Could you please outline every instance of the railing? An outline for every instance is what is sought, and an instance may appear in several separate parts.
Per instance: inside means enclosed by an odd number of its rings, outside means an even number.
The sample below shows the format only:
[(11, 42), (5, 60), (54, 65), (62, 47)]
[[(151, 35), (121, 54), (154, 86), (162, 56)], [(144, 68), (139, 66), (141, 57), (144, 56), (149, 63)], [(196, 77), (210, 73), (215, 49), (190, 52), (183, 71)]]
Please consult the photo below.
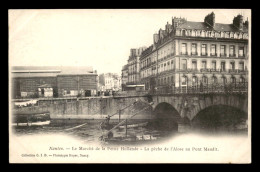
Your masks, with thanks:
[(232, 73), (243, 74), (247, 74), (248, 72), (248, 70), (244, 69), (245, 70), (241, 69), (230, 69), (228, 70), (224, 69), (220, 69), (206, 68), (198, 69), (188, 68), (186, 69), (175, 69), (175, 72), (186, 72), (190, 73), (194, 72), (199, 73), (197, 72), (204, 73)]
[(167, 86), (156, 88), (158, 89), (150, 90), (149, 93), (152, 94), (156, 94), (154, 95), (161, 94), (191, 94), (198, 93), (196, 94), (215, 93), (244, 93), (248, 92), (248, 83), (237, 83), (239, 84), (234, 84), (220, 85), (216, 84), (214, 85), (210, 85), (202, 86), (204, 85), (198, 86), (192, 86), (186, 87), (188, 86), (176, 87)]

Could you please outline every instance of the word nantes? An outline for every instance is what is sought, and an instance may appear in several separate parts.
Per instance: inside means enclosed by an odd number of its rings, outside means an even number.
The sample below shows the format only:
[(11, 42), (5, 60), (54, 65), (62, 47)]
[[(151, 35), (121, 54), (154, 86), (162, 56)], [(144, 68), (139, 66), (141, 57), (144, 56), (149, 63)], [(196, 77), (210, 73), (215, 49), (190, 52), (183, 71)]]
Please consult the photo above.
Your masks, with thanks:
[[(94, 148), (92, 147), (71, 147), (71, 149), (69, 148), (65, 148), (68, 150), (94, 150)], [(53, 146), (49, 147), (49, 150), (64, 150), (64, 148), (60, 147), (51, 147)]]

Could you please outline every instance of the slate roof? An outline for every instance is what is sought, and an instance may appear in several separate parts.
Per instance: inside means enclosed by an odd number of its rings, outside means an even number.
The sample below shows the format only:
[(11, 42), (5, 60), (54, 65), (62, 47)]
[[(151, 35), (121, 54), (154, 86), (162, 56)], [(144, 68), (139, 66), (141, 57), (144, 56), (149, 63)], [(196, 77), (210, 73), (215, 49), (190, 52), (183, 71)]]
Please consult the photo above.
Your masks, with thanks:
[(93, 68), (89, 66), (14, 66), (12, 67), (11, 68), (11, 72), (13, 77), (54, 77), (58, 75), (76, 75), (89, 74), (93, 74)]
[[(184, 29), (188, 29), (205, 30), (209, 30), (220, 31), (235, 32), (239, 32), (239, 29), (237, 28), (232, 24), (227, 24), (215, 23), (214, 29), (205, 23), (203, 22), (196, 22), (188, 21), (178, 26), (177, 28)], [(248, 32), (248, 28), (245, 26), (244, 25), (242, 32)]]

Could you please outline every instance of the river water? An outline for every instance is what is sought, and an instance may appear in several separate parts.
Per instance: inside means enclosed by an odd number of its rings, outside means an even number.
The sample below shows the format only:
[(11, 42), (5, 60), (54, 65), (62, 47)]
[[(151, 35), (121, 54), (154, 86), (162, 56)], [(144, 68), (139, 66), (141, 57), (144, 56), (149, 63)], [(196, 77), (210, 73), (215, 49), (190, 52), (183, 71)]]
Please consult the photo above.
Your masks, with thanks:
[[(98, 138), (106, 131), (101, 129), (100, 128), (100, 123), (104, 120), (95, 120), (73, 119), (52, 119), (49, 125), (33, 127), (32, 126), (28, 127), (21, 127), (13, 126), (12, 129), (14, 134), (18, 136), (35, 135), (39, 136), (48, 134), (53, 135), (57, 134), (58, 135), (65, 135), (75, 139), (80, 140), (81, 143), (86, 144), (92, 144), (101, 143), (101, 140)], [(158, 136), (163, 139), (166, 139), (174, 137), (183, 135), (185, 133), (180, 133), (176, 131), (162, 130), (158, 130), (153, 128), (141, 127), (136, 128), (131, 128), (127, 130), (127, 137), (128, 136), (138, 136), (147, 135)], [(126, 136), (126, 132), (125, 129), (117, 129), (113, 131), (114, 137), (122, 136), (121, 137)], [(240, 135), (245, 135), (248, 133), (244, 131), (240, 132), (234, 132), (231, 134)], [(144, 122), (144, 120), (131, 120), (130, 123), (140, 123)], [(118, 120), (111, 120), (112, 123), (116, 123)], [(201, 134), (206, 134), (202, 132), (204, 131), (200, 131)], [(212, 133), (216, 135), (220, 133), (218, 133)]]

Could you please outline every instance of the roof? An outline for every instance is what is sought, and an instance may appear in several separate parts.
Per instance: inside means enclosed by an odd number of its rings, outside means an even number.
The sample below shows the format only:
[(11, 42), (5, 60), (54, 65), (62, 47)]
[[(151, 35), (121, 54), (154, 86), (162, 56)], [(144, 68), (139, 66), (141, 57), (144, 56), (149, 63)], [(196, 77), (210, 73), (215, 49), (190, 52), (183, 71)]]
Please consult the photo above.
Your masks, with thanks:
[(38, 86), (38, 88), (51, 88), (53, 87), (49, 84), (45, 84)]
[(55, 77), (58, 75), (76, 75), (89, 74), (93, 74), (93, 68), (89, 66), (13, 66), (11, 69), (11, 70), (13, 77)]
[[(184, 29), (188, 29), (205, 30), (211, 30), (220, 31), (235, 32), (239, 32), (239, 29), (237, 28), (232, 24), (227, 24), (215, 23), (214, 29), (205, 23), (203, 22), (196, 22), (188, 21), (178, 26), (177, 28)], [(248, 28), (244, 26), (242, 32), (248, 32)]]

